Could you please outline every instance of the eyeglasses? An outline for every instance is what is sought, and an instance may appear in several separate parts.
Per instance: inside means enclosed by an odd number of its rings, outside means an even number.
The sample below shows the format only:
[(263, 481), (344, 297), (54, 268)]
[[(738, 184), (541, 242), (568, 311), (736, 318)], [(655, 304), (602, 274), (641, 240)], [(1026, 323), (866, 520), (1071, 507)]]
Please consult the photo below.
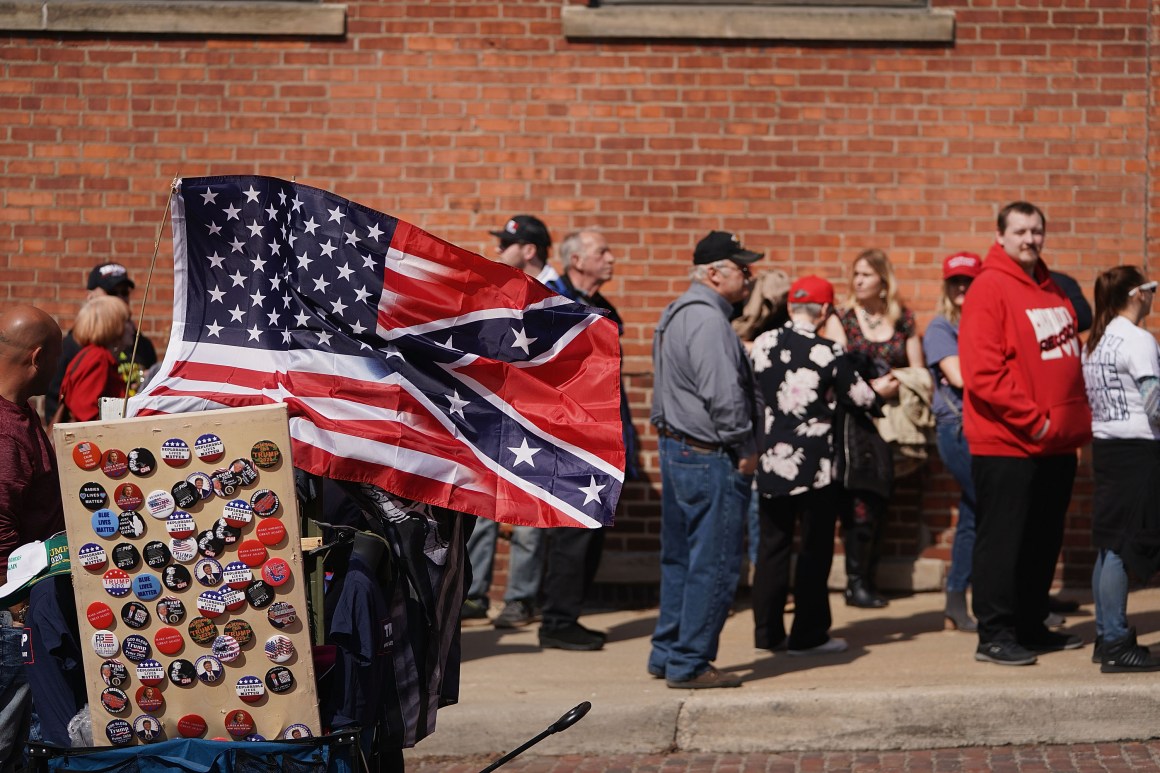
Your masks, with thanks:
[(1128, 294), (1129, 297), (1134, 296), (1140, 292), (1155, 292), (1160, 284), (1158, 281), (1151, 281), (1143, 284), (1130, 290)]
[(743, 278), (751, 278), (752, 276), (749, 266), (730, 262), (722, 266), (718, 266), (717, 270), (721, 270), (724, 268), (730, 268), (738, 270), (742, 274)]

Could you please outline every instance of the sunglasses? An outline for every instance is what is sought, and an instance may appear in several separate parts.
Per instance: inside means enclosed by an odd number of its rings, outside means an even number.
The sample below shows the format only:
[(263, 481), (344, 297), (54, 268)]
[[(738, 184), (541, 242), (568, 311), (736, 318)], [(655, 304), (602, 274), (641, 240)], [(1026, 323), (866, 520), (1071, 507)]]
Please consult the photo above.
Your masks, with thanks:
[(1129, 291), (1128, 296), (1131, 297), (1141, 292), (1155, 292), (1160, 284), (1158, 281), (1149, 281)]

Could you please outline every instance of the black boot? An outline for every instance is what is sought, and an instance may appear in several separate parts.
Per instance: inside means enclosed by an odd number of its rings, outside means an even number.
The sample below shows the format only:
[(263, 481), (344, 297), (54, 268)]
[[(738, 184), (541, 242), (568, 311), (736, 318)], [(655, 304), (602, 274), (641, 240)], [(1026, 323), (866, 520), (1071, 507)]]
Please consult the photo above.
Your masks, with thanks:
[(947, 591), (946, 595), (945, 620), (945, 629), (950, 630), (956, 630), (964, 632), (977, 632), (977, 623), (970, 615), (967, 608), (965, 591)]
[(873, 569), (872, 556), (875, 530), (873, 524), (862, 523), (853, 525), (846, 529), (844, 536), (847, 583), (845, 594), (846, 605), (861, 608), (877, 609), (887, 606), (887, 600), (878, 594), (874, 586), (872, 573)]
[(1103, 642), (1101, 657), (1101, 673), (1115, 673), (1148, 672), (1160, 671), (1160, 660), (1153, 656), (1147, 647), (1138, 645), (1134, 627), (1126, 636), (1118, 640)]

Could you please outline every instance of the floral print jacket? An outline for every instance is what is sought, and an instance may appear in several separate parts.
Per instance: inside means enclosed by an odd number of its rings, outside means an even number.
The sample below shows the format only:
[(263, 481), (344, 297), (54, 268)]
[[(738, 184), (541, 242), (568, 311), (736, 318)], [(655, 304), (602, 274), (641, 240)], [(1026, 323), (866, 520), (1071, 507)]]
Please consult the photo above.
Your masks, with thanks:
[(834, 481), (835, 452), (833, 426), (834, 415), (839, 403), (849, 410), (871, 413), (878, 402), (871, 387), (857, 372), (839, 345), (791, 321), (784, 326), (764, 333), (755, 340), (751, 352), (755, 375), (765, 402), (764, 441), (757, 471), (758, 490), (765, 496), (792, 496), (830, 485)]

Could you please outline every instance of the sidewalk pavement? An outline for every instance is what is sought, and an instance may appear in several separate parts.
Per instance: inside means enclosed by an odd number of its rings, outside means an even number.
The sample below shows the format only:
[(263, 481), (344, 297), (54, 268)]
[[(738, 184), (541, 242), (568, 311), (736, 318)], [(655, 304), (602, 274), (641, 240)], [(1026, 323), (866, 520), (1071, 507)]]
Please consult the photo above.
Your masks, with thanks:
[[(1160, 674), (1104, 674), (1090, 661), (1095, 630), (1089, 594), (1073, 596), (1084, 604), (1062, 629), (1084, 637), (1084, 649), (1041, 655), (1036, 666), (1000, 666), (974, 661), (975, 635), (943, 630), (943, 594), (925, 593), (895, 599), (883, 610), (847, 609), (839, 593), (831, 595), (835, 635), (848, 639), (849, 650), (839, 655), (800, 657), (754, 650), (751, 610), (741, 603), (725, 625), (716, 666), (744, 678), (740, 689), (674, 690), (645, 672), (656, 609), (586, 614), (583, 624), (608, 632), (607, 647), (596, 653), (538, 649), (537, 626), (505, 633), (488, 626), (463, 629), (464, 660), (459, 704), (440, 709), (436, 733), (406, 753), (409, 760), (430, 757), (496, 757), (538, 734), (578, 702), (591, 701), (591, 712), (570, 729), (541, 741), (527, 755), (590, 755), (649, 754), (670, 751), (745, 752), (897, 750), (1040, 743), (1063, 744), (1147, 739), (1160, 736)], [(1142, 589), (1130, 594), (1127, 613), (1143, 644), (1160, 648), (1160, 589)]]

